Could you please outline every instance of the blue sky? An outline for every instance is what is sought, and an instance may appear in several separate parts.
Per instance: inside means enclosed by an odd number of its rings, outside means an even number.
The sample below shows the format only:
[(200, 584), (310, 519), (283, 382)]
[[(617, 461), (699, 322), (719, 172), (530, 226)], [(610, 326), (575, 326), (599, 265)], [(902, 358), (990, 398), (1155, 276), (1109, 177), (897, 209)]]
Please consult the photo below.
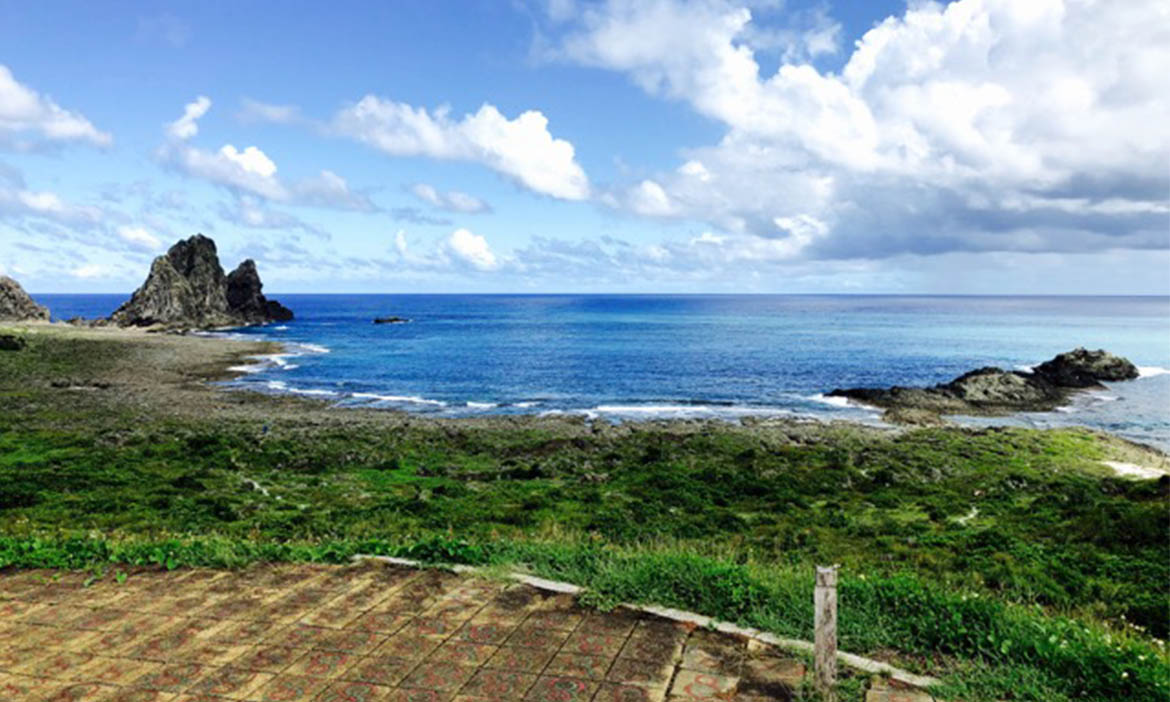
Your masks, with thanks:
[(201, 231), (217, 240), (226, 268), (252, 256), (272, 292), (778, 292), (1167, 294), (1170, 290), (1170, 103), (1163, 78), (1170, 69), (1170, 15), (1157, 3), (966, 0), (950, 3), (640, 0), (390, 3), (47, 2), (6, 4), (0, 12), (0, 270), (38, 292), (128, 292), (142, 280), (151, 260), (175, 240)]

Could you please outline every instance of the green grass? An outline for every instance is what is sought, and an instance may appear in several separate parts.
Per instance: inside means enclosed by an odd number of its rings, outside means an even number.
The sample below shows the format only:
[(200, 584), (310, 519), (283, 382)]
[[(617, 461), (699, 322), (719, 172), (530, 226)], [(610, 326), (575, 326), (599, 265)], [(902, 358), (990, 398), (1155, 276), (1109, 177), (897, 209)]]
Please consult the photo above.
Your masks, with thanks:
[(1090, 431), (920, 429), (891, 438), (851, 427), (642, 426), (600, 431), (569, 423), (422, 423), (370, 420), (337, 412), (290, 412), (259, 398), (240, 411), (165, 413), (95, 394), (61, 393), (37, 379), (97, 375), (127, 359), (109, 346), (37, 340), (30, 352), (0, 356), (0, 566), (90, 567), (97, 563), (238, 566), (258, 560), (344, 561), (359, 551), (434, 560), (515, 566), (585, 585), (596, 605), (633, 600), (678, 606), (789, 636), (811, 637), (812, 565), (841, 563), (841, 647), (856, 653), (893, 654), (899, 664), (946, 677), (948, 694), (965, 700), (1166, 699), (1168, 662), (1157, 642), (1170, 630), (1168, 482), (1110, 478), (1097, 462), (1117, 447)]

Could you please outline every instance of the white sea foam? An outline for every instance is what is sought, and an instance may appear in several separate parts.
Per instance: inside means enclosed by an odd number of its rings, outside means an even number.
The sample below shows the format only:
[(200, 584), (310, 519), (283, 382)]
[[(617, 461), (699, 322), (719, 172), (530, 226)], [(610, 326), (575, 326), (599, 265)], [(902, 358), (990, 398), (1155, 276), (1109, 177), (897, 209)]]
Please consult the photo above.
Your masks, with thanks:
[(694, 417), (715, 417), (732, 418), (737, 417), (790, 415), (794, 414), (790, 409), (774, 407), (753, 407), (718, 405), (666, 405), (601, 405), (584, 411), (585, 415), (591, 419), (601, 415), (626, 416), (675, 417), (679, 418)]
[(435, 406), (446, 406), (446, 402), (428, 399), (417, 396), (407, 396), (387, 395), (371, 393), (353, 393), (351, 397), (357, 399), (371, 400), (375, 403), (398, 403), (421, 404)]
[(845, 408), (854, 406), (848, 397), (828, 396), (822, 393), (817, 393), (813, 395), (805, 397), (805, 399), (841, 408)]
[(285, 331), (289, 329), (290, 328), (286, 325), (282, 325), (274, 327), (273, 326), (273, 330), (280, 331)]
[(491, 409), (500, 406), (496, 403), (487, 403), (468, 401), (465, 406), (472, 409)]
[(327, 354), (331, 352), (329, 348), (324, 346), (310, 343), (306, 343), (296, 342), (288, 345), (291, 347), (308, 353)]
[(226, 369), (233, 372), (240, 372), (248, 374), (253, 374), (258, 373), (269, 367), (266, 364), (252, 364), (232, 366)]
[(1036, 365), (1029, 365), (1019, 364), (1014, 366), (1015, 369), (1021, 371), (1028, 373), (1033, 373)]
[(534, 407), (542, 403), (538, 401), (526, 401), (524, 402), (515, 403), (514, 407), (521, 408), (529, 408)]
[(337, 392), (321, 389), (305, 389), (292, 387), (288, 387), (286, 391), (296, 394), (314, 396), (338, 396)]
[(1170, 369), (1154, 366), (1138, 366), (1139, 377), (1152, 377), (1170, 373)]

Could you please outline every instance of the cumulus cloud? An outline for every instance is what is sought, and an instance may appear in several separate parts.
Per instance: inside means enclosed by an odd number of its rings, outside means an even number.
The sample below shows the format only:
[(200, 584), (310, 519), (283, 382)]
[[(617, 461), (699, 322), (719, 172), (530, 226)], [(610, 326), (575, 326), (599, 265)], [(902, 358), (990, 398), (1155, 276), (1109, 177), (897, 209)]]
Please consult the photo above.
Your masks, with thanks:
[(205, 96), (198, 96), (194, 101), (185, 105), (183, 116), (167, 125), (167, 133), (173, 138), (181, 140), (189, 139), (198, 133), (198, 126), (197, 121), (211, 108), (211, 100)]
[(476, 112), (455, 120), (446, 107), (432, 110), (369, 95), (341, 110), (334, 117), (329, 128), (333, 133), (352, 138), (393, 156), (424, 156), (438, 159), (468, 161), (483, 164), (536, 192), (564, 200), (582, 200), (590, 195), (589, 183), (583, 168), (576, 162), (574, 147), (569, 141), (553, 137), (548, 130), (548, 120), (540, 111), (529, 110), (510, 120), (491, 104), (485, 104)]
[(470, 214), (488, 213), (492, 211), (491, 205), (471, 195), (458, 191), (441, 192), (431, 185), (423, 183), (418, 183), (410, 187), (410, 191), (416, 198), (437, 208), (449, 211)]
[(726, 234), (785, 240), (782, 256), (833, 258), (964, 251), (1020, 251), (1101, 250), (1115, 247), (1166, 248), (1169, 130), (1164, 127), (1170, 104), (1163, 73), (1170, 60), (1170, 33), (1158, 3), (967, 0), (947, 4), (915, 3), (900, 17), (888, 18), (863, 35), (839, 72), (821, 71), (803, 60), (831, 50), (834, 23), (812, 24), (802, 52), (788, 52), (775, 73), (763, 73), (759, 59), (769, 36), (750, 9), (729, 0), (610, 0), (583, 11), (560, 41), (561, 56), (575, 62), (624, 73), (649, 94), (679, 100), (727, 129), (718, 144), (688, 150), (680, 168), (603, 195), (607, 203), (644, 215), (700, 218)]
[(483, 236), (477, 235), (466, 229), (461, 228), (454, 231), (445, 242), (445, 249), (453, 258), (481, 271), (488, 271), (496, 269), (499, 265), (497, 257)]
[(99, 130), (81, 114), (61, 108), (52, 98), (40, 94), (17, 81), (7, 66), (0, 64), (0, 145), (7, 141), (18, 142), (32, 134), (37, 138), (51, 142), (84, 142), (103, 147), (112, 144), (111, 134)]
[(162, 243), (158, 238), (142, 227), (128, 226), (125, 225), (117, 227), (116, 232), (117, 236), (124, 242), (134, 248), (145, 251), (157, 251), (162, 247)]
[(278, 166), (259, 146), (250, 145), (240, 149), (230, 143), (213, 152), (193, 146), (188, 142), (199, 133), (198, 120), (208, 112), (212, 103), (207, 97), (201, 96), (185, 106), (183, 115), (166, 127), (167, 140), (155, 153), (160, 162), (183, 173), (227, 188), (238, 194), (257, 196), (268, 200), (287, 204), (359, 211), (376, 211), (376, 207), (366, 194), (353, 191), (343, 177), (329, 170), (323, 170), (316, 176), (287, 184), (277, 176)]

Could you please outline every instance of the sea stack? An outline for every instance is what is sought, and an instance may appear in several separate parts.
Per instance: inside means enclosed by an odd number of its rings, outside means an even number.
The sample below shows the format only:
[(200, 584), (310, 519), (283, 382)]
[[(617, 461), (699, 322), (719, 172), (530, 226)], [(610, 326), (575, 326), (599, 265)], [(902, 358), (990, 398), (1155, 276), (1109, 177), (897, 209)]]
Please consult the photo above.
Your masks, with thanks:
[(225, 275), (213, 240), (198, 233), (189, 239), (177, 242), (166, 254), (155, 259), (145, 282), (109, 319), (119, 326), (159, 326), (171, 329), (202, 329), (218, 327), (245, 326), (292, 319), (292, 312), (277, 302), (267, 300), (261, 292), (262, 286), (254, 261), (247, 260), (229, 276)]
[(51, 318), (48, 308), (38, 304), (31, 298), (17, 281), (7, 276), (0, 276), (0, 321), (47, 321)]
[(985, 367), (970, 371), (949, 382), (926, 388), (907, 387), (835, 389), (828, 395), (848, 398), (861, 403), (886, 409), (886, 418), (896, 422), (911, 417), (930, 420), (926, 422), (916, 420), (910, 423), (931, 423), (946, 414), (999, 415), (1025, 411), (1050, 411), (1067, 401), (1072, 394), (1085, 389), (1102, 388), (1101, 382), (1131, 380), (1140, 376), (1137, 367), (1130, 361), (1104, 350), (1091, 351), (1080, 348), (1061, 354), (1033, 368), (1030, 372), (1005, 370), (994, 367)]

